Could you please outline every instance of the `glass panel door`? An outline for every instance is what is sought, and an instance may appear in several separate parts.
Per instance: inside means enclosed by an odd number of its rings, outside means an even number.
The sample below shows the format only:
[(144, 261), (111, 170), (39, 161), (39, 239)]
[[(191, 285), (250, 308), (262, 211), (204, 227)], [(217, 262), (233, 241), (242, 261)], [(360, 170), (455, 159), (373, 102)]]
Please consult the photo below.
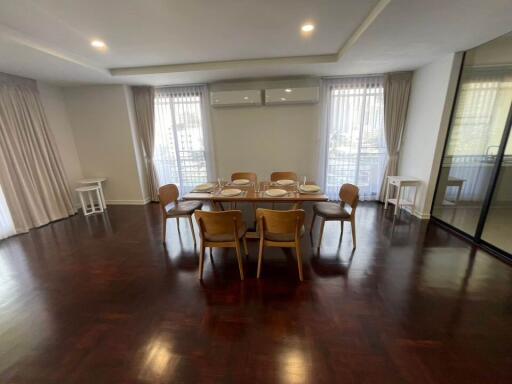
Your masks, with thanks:
[(499, 67), (481, 67), (465, 66), (462, 73), (457, 100), (439, 177), (437, 190), (432, 213), (437, 218), (472, 236), (475, 236), (489, 186), (492, 182), (493, 171), (498, 160), (498, 150), (502, 141), (512, 97), (512, 80), (510, 69)]
[(494, 190), (490, 206), (483, 230), (482, 235), (483, 240), (500, 249), (512, 255), (512, 160), (512, 136), (509, 134), (508, 142), (505, 149), (499, 172), (496, 186)]

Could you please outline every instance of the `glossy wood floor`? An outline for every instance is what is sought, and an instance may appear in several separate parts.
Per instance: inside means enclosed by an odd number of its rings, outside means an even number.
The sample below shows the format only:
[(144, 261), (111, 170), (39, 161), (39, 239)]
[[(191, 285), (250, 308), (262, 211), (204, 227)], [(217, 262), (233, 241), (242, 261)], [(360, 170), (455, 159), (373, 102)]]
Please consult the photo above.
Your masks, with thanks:
[(111, 206), (105, 216), (76, 216), (0, 243), (0, 383), (408, 383), (512, 383), (512, 268), (483, 252), (473, 250), (469, 245), (441, 228), (404, 215), (396, 221), (377, 204), (361, 204), (357, 216), (358, 248), (352, 255), (349, 225), (340, 245), (338, 223), (328, 223), (320, 254), (313, 253), (307, 236), (304, 246), (305, 283), (299, 284), (293, 256), (279, 249), (268, 251), (263, 268), (263, 280), (255, 280), (257, 243), (251, 242), (246, 281), (240, 282), (233, 252), (214, 251), (214, 265), (206, 258), (204, 284), (197, 280), (198, 260), (185, 219), (178, 238), (174, 221), (168, 224), (168, 249), (162, 247), (158, 206)]

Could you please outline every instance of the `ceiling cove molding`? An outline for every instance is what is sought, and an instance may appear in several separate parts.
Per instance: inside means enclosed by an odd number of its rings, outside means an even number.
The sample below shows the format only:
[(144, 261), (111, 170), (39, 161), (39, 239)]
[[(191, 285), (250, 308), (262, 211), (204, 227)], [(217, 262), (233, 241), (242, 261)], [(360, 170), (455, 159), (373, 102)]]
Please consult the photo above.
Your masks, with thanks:
[(0, 24), (0, 39), (11, 41), (18, 44), (38, 51), (53, 57), (90, 69), (92, 69), (105, 75), (109, 75), (111, 73), (106, 69), (102, 68), (95, 64), (74, 54), (66, 53), (61, 50), (54, 49), (48, 46), (47, 44), (36, 41), (35, 39), (4, 25)]
[(262, 66), (280, 64), (305, 64), (332, 63), (337, 61), (337, 54), (298, 56), (270, 58), (250, 59), (223, 61), (202, 62), (196, 63), (172, 64), (149, 66), (118, 68), (114, 68), (110, 69), (110, 73), (114, 76), (147, 75), (156, 74), (163, 74), (177, 72), (199, 71), (244, 68), (255, 66)]
[(112, 76), (126, 76), (163, 74), (183, 72), (230, 69), (287, 64), (306, 64), (335, 63), (339, 61), (342, 57), (357, 41), (372, 24), (392, 0), (379, 0), (359, 25), (349, 37), (341, 46), (338, 52), (331, 54), (300, 56), (234, 60), (173, 64), (131, 67), (110, 68), (109, 71)]
[(354, 31), (348, 39), (342, 45), (337, 53), (337, 60), (339, 61), (342, 57), (357, 41), (372, 24), (382, 12), (389, 4), (392, 0), (380, 0), (372, 9), (365, 18)]

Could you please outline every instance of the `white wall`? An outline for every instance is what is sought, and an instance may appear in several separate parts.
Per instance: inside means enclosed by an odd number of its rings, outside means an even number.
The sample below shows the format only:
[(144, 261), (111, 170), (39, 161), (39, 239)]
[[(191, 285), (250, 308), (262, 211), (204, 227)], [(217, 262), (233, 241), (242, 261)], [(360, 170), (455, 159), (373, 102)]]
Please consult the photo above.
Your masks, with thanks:
[(462, 58), (462, 53), (453, 53), (420, 68), (414, 72), (405, 130), (401, 145), (398, 172), (399, 175), (419, 178), (422, 183), (417, 195), (415, 215), (424, 219), (430, 217), (430, 210), (445, 139), (459, 71)]
[(70, 124), (65, 106), (64, 98), (61, 88), (49, 85), (38, 81), (37, 85), (48, 122), (57, 146), (74, 200), (76, 204), (78, 199), (74, 190), (77, 185), (77, 180), (83, 178), (82, 170), (74, 138), (73, 131)]
[[(268, 179), (272, 171), (295, 171), (298, 175), (313, 178), (316, 172), (318, 147), (317, 142), (317, 135), (319, 124), (319, 104), (297, 104), (291, 105), (236, 107), (219, 107), (210, 109), (218, 176), (227, 179), (234, 171), (251, 171), (257, 173), (259, 180)], [(310, 86), (318, 86), (318, 79), (306, 78), (307, 79), (259, 80), (235, 83), (212, 84), (209, 90), (259, 89)]]
[(138, 141), (134, 142), (132, 134), (133, 130), (133, 122), (130, 116), (127, 86), (117, 85), (99, 85), (97, 86), (84, 86), (72, 87), (63, 89), (68, 116), (74, 133), (76, 145), (83, 172), (84, 177), (98, 177), (103, 176), (108, 178), (105, 187), (105, 192), (107, 203), (116, 204), (143, 204), (148, 198), (140, 181), (143, 176), (139, 174), (137, 161)]

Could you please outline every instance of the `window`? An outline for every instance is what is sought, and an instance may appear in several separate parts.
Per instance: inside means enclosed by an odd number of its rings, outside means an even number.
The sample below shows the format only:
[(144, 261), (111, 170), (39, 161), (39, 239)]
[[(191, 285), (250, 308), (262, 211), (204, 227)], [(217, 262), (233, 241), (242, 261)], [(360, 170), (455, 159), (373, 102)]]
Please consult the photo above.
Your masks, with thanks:
[(155, 143), (153, 159), (158, 179), (159, 185), (173, 183), (179, 187), (181, 194), (187, 193), (197, 185), (214, 178), (212, 171), (212, 164), (208, 142), (208, 134), (209, 124), (207, 110), (207, 88), (203, 86), (196, 86), (192, 87), (171, 87), (157, 89), (155, 93)]
[(326, 114), (327, 133), (325, 178), (326, 192), (330, 199), (337, 200), (340, 186), (344, 183), (352, 183), (359, 187), (361, 200), (374, 200), (378, 199), (387, 160), (387, 152), (384, 134), (383, 77), (368, 77), (366, 78), (347, 78), (326, 80)]
[(2, 190), (0, 186), (0, 239), (8, 237), (16, 233), (14, 226), (11, 216), (11, 214), (8, 207)]

